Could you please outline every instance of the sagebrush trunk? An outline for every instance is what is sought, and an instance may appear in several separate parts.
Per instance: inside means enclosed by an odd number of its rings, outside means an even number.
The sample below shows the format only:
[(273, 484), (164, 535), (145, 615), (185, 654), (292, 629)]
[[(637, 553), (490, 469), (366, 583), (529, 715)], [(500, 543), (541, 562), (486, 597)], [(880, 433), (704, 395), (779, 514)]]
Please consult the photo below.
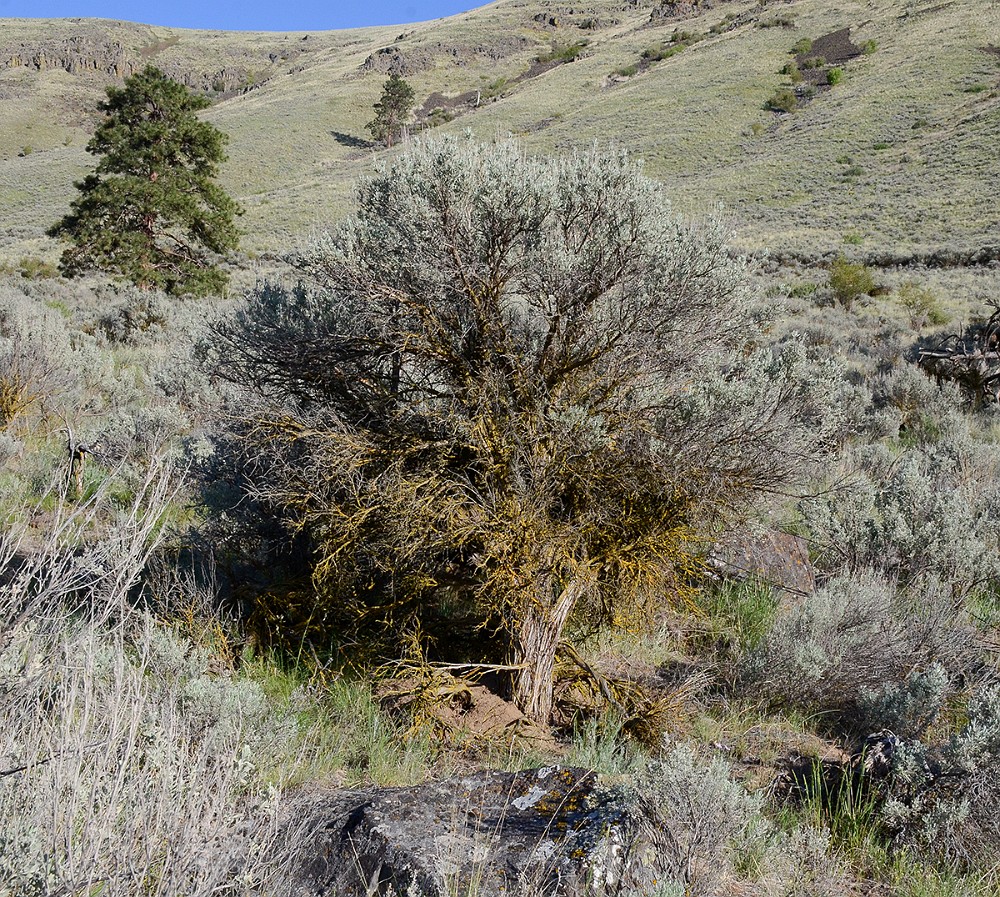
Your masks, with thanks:
[(529, 718), (541, 724), (547, 724), (551, 716), (553, 700), (553, 678), (557, 648), (567, 621), (580, 590), (579, 585), (571, 584), (562, 590), (555, 602), (532, 602), (525, 610), (518, 633), (516, 662), (522, 667), (517, 672), (514, 685), (514, 702)]

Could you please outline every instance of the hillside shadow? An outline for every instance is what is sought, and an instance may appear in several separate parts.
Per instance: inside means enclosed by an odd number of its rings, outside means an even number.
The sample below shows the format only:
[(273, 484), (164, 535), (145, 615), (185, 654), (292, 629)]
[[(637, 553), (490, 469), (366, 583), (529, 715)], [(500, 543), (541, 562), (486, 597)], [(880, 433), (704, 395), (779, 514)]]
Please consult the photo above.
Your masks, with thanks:
[(331, 131), (330, 134), (338, 144), (346, 147), (358, 149), (365, 149), (370, 148), (374, 145), (371, 141), (349, 134), (337, 131)]

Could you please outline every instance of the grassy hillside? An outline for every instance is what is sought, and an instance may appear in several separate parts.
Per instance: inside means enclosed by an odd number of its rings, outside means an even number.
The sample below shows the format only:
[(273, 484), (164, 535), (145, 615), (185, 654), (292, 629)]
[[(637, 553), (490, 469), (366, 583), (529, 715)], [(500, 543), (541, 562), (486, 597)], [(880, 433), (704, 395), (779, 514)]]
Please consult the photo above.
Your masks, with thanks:
[[(935, 3), (909, 0), (828, 4), (815, 0), (769, 3), (720, 2), (699, 14), (652, 16), (652, 5), (597, 1), (569, 10), (555, 3), (502, 0), (472, 12), (423, 24), (320, 33), (268, 34), (187, 31), (87, 20), (4, 20), (0, 44), (0, 150), (0, 228), (5, 256), (53, 251), (41, 234), (72, 197), (72, 184), (92, 163), (83, 149), (105, 84), (148, 60), (218, 98), (208, 117), (231, 136), (225, 186), (246, 206), (244, 247), (253, 252), (286, 249), (344, 213), (353, 183), (381, 152), (367, 146), (365, 126), (390, 65), (400, 68), (443, 131), (519, 135), (532, 151), (562, 150), (605, 140), (624, 144), (646, 161), (648, 173), (665, 182), (679, 209), (699, 213), (722, 203), (734, 213), (744, 246), (809, 255), (837, 250), (845, 239), (861, 253), (971, 252), (1000, 244), (1000, 216), (988, 185), (1000, 178), (1000, 161), (994, 151), (1000, 132), (1000, 26), (989, 0)], [(781, 73), (796, 43), (845, 29), (863, 54), (839, 64), (844, 79), (830, 89), (823, 82), (795, 113), (771, 112), (764, 105), (790, 79)], [(677, 28), (692, 35), (683, 51), (645, 67), (643, 51), (668, 48)], [(540, 66), (535, 61), (586, 41), (570, 63)]]

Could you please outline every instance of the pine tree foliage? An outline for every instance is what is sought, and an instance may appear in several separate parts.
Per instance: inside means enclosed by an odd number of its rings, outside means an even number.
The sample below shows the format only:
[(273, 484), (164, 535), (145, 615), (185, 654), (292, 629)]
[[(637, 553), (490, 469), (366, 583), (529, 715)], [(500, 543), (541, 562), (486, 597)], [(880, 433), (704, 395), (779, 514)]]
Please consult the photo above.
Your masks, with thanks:
[(124, 87), (108, 87), (108, 99), (99, 106), (106, 116), (86, 148), (99, 159), (95, 171), (76, 185), (81, 193), (72, 203), (71, 212), (49, 231), (50, 235), (69, 238), (71, 245), (63, 253), (60, 270), (69, 277), (90, 270), (101, 270), (146, 288), (159, 288), (173, 294), (218, 292), (226, 283), (226, 275), (217, 267), (218, 256), (237, 247), (239, 234), (233, 220), (240, 208), (214, 181), (228, 137), (212, 125), (198, 119), (196, 113), (209, 106), (209, 101), (150, 66), (126, 80)]
[(357, 217), (302, 260), (313, 287), (260, 289), (235, 322), (220, 329), (219, 362), (223, 375), (257, 393), (259, 414), (247, 414), (235, 446), (246, 454), (251, 493), (313, 541), (315, 603), (300, 614), (303, 626), (345, 616), (410, 633), (444, 625), (454, 658), (463, 627), (491, 634), (500, 655), (472, 657), (515, 665), (514, 699), (533, 717), (544, 721), (551, 710), (554, 657), (564, 637), (622, 621), (679, 588), (695, 566), (701, 538), (725, 512), (744, 508), (756, 493), (786, 480), (824, 429), (797, 351), (775, 353), (759, 348), (762, 306), (748, 284), (747, 264), (729, 251), (724, 226), (689, 226), (673, 215), (661, 191), (624, 154), (596, 152), (561, 160), (527, 159), (517, 143), (423, 142), (360, 186)]
[(391, 147), (400, 134), (414, 104), (414, 88), (398, 74), (392, 73), (385, 83), (380, 100), (374, 105), (375, 117), (367, 126), (374, 139)]

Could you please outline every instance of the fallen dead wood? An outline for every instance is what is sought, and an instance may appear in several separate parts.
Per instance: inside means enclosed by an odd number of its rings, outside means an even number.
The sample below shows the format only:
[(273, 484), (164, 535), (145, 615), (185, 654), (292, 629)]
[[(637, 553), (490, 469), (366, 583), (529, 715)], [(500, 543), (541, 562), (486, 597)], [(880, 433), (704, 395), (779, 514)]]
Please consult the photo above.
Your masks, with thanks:
[(988, 321), (970, 326), (961, 334), (950, 334), (931, 347), (921, 349), (918, 354), (918, 362), (923, 369), (940, 381), (956, 382), (977, 406), (987, 402), (1000, 403), (1000, 306), (997, 306)]

